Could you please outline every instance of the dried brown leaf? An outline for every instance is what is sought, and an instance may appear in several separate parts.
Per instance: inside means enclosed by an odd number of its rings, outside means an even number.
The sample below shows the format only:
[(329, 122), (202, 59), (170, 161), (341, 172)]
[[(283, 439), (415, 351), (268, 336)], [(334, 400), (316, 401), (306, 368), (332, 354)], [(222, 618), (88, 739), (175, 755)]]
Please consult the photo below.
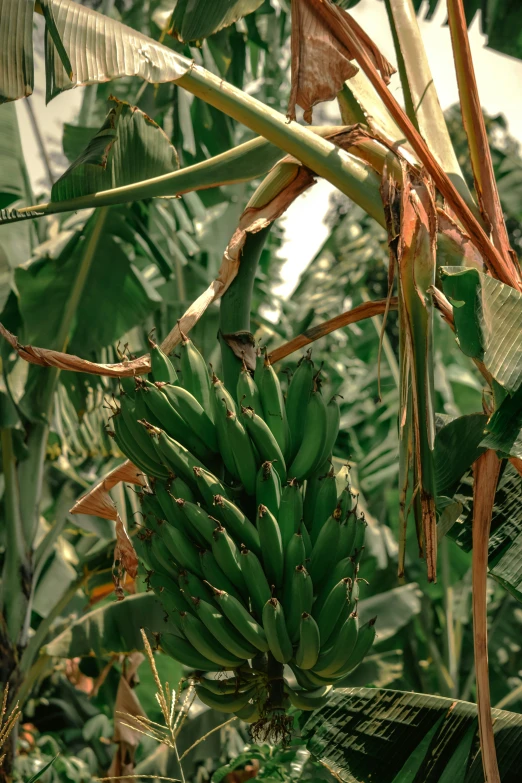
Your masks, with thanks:
[[(352, 309), (309, 329), (305, 332), (277, 348), (268, 355), (272, 364), (286, 357), (319, 339), (336, 330), (365, 319), (378, 315), (382, 315), (386, 311), (387, 300), (378, 300), (365, 302)], [(394, 296), (389, 303), (389, 309), (396, 310), (399, 302)]]
[(307, 123), (312, 123), (312, 109), (317, 103), (333, 100), (343, 87), (344, 82), (356, 74), (359, 70), (352, 62), (344, 47), (324, 24), (323, 20), (309, 0), (292, 0), (292, 34), (291, 38), (292, 58), (292, 86), (287, 116), (294, 121), (296, 117), (296, 104), (304, 108), (304, 118)]
[(473, 491), (473, 539), (472, 562), (472, 589), (473, 625), (479, 732), (485, 780), (489, 783), (500, 783), (493, 731), (488, 666), (487, 594), (488, 545), (494, 501), (501, 463), (494, 450), (486, 450), (473, 465), (474, 480)]
[(343, 87), (344, 82), (354, 76), (359, 70), (353, 62), (355, 56), (347, 30), (357, 39), (376, 68), (380, 71), (386, 84), (395, 70), (368, 35), (347, 12), (340, 9), (328, 0), (292, 0), (292, 88), (289, 102), (288, 115), (290, 119), (295, 119), (295, 108), (297, 104), (304, 109), (304, 118), (307, 123), (312, 123), (312, 108), (318, 103), (334, 99)]
[(133, 774), (135, 765), (135, 754), (142, 737), (141, 732), (132, 728), (133, 719), (142, 717), (145, 713), (133, 688), (137, 669), (145, 657), (142, 653), (133, 653), (126, 658), (124, 671), (120, 679), (115, 702), (114, 713), (114, 742), (118, 745), (108, 772), (108, 776), (117, 779), (125, 780), (126, 776)]
[(146, 484), (144, 474), (129, 461), (127, 460), (107, 474), (104, 478), (77, 501), (70, 511), (71, 514), (88, 514), (116, 521), (118, 517), (115, 505), (108, 491), (121, 482), (126, 482), (142, 486)]

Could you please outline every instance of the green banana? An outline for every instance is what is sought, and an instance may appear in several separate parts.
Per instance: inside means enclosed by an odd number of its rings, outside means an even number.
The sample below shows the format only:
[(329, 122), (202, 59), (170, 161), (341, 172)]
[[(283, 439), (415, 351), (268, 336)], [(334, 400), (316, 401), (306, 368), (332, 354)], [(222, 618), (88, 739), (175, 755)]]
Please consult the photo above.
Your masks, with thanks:
[(351, 654), (346, 661), (335, 673), (336, 678), (347, 675), (359, 665), (370, 650), (374, 642), (376, 633), (375, 626), (376, 618), (373, 618), (360, 628), (358, 634), (357, 641), (353, 649)]
[(163, 513), (163, 517), (169, 524), (182, 530), (186, 529), (180, 517), (180, 510), (174, 496), (168, 490), (165, 482), (158, 481), (155, 484), (154, 488), (158, 502)]
[(244, 580), (250, 597), (253, 610), (261, 618), (263, 607), (266, 602), (271, 596), (271, 591), (262, 566), (256, 554), (247, 548), (243, 547), (241, 551), (240, 564)]
[(215, 663), (199, 653), (186, 639), (178, 635), (162, 633), (159, 642), (160, 646), (165, 653), (191, 669), (199, 671), (215, 671), (216, 667)]
[(132, 400), (123, 394), (120, 399), (120, 408), (123, 420), (130, 437), (142, 451), (146, 454), (148, 458), (154, 462), (158, 461), (153, 445), (150, 438), (144, 428), (138, 424), (138, 415), (136, 411), (136, 407), (138, 403), (138, 399)]
[[(147, 586), (154, 590), (158, 595), (163, 589), (167, 590), (171, 593), (178, 591), (180, 589), (175, 577), (164, 574), (151, 573), (147, 578)], [(133, 537), (133, 542), (136, 540)]]
[(163, 590), (160, 595), (157, 594), (161, 603), (171, 618), (172, 620), (172, 615), (179, 615), (179, 613), (189, 611), (183, 592), (178, 587), (175, 591)]
[(293, 460), (299, 449), (305, 434), (306, 412), (313, 385), (314, 366), (309, 350), (299, 362), (289, 385), (286, 400), (286, 408), (289, 428), (291, 436), (291, 445), (290, 456)]
[(229, 653), (240, 658), (247, 659), (254, 657), (257, 653), (257, 648), (249, 645), (246, 641), (224, 616), (211, 604), (206, 601), (199, 598), (192, 598), (196, 614), (208, 630)]
[(250, 437), (234, 412), (227, 409), (225, 423), (225, 430), (232, 452), (236, 468), (236, 472), (247, 493), (253, 495), (256, 489), (256, 478), (257, 470), (256, 461)]
[(268, 359), (265, 357), (263, 368), (260, 374), (260, 379), (257, 383), (261, 399), (263, 413), (263, 417), (268, 425), (276, 440), (282, 453), (285, 458), (290, 445), (290, 439), (285, 405), (278, 377)]
[(218, 525), (213, 531), (212, 540), (212, 552), (220, 568), (228, 577), (233, 584), (242, 595), (246, 593), (246, 587), (240, 564), (240, 553), (238, 547), (222, 525)]
[(351, 515), (341, 524), (340, 531), (338, 554), (342, 557), (350, 556), (353, 554), (356, 535), (357, 530), (355, 518)]
[(206, 364), (204, 359), (191, 340), (187, 336), (182, 333), (182, 340), (180, 345), (181, 369), (183, 380), (183, 385), (196, 399), (207, 414), (212, 418), (213, 414), (211, 387), (210, 379)]
[(198, 617), (183, 612), (180, 613), (183, 631), (188, 640), (200, 654), (212, 661), (220, 667), (229, 669), (234, 668), (241, 664), (245, 660), (233, 655), (215, 639)]
[(307, 478), (306, 485), (306, 489), (304, 497), (303, 512), (303, 517), (309, 531), (312, 529), (314, 519), (316, 502), (318, 493), (322, 485), (322, 480), (329, 472), (332, 466), (331, 459), (327, 459)]
[(251, 408), (259, 414), (262, 410), (261, 400), (259, 390), (247, 367), (243, 360), (243, 366), (238, 378), (236, 393), (236, 399), (239, 406)]
[(367, 524), (363, 514), (356, 520), (355, 529), (355, 533), (352, 552), (352, 556), (358, 564), (360, 561), (364, 547)]
[(252, 703), (247, 703), (244, 707), (239, 710), (235, 712), (236, 717), (245, 722), (251, 724), (257, 722), (261, 717), (261, 705), (259, 701), (256, 701)]
[(321, 653), (314, 668), (314, 672), (321, 676), (326, 677), (330, 675), (334, 675), (338, 670), (346, 664), (354, 649), (357, 641), (358, 633), (358, 619), (356, 613), (351, 613), (341, 627), (336, 637), (332, 646), (328, 649)]
[(285, 589), (283, 602), (287, 624), (287, 629), (292, 643), (296, 643), (299, 638), (299, 632), (302, 613), (310, 614), (312, 609), (313, 595), (313, 588), (312, 581), (304, 565), (299, 565), (295, 568), (286, 590)]
[(251, 697), (250, 692), (235, 694), (222, 694), (220, 695), (212, 693), (206, 688), (200, 684), (196, 684), (195, 688), (198, 698), (205, 704), (216, 711), (228, 713), (234, 713), (245, 707), (248, 703)]
[(340, 523), (334, 516), (330, 516), (322, 528), (312, 549), (310, 567), (310, 572), (313, 581), (316, 586), (320, 585), (328, 575), (337, 552), (340, 532)]
[(169, 532), (170, 539), (176, 552), (175, 558), (181, 567), (186, 569), (194, 573), (198, 576), (203, 577), (203, 573), (197, 549), (193, 542), (182, 532), (176, 528), (170, 526), (166, 526)]
[(136, 401), (142, 396), (147, 410), (146, 419), (150, 422), (150, 413), (158, 421), (163, 429), (192, 452), (194, 456), (205, 462), (212, 458), (212, 452), (198, 436), (192, 428), (170, 403), (165, 394), (154, 384), (144, 381), (136, 392)]
[(241, 595), (229, 579), (223, 572), (219, 566), (211, 550), (203, 550), (200, 554), (200, 559), (201, 567), (205, 581), (214, 587), (226, 591), (240, 601)]
[(303, 541), (305, 548), (306, 558), (310, 559), (312, 552), (313, 547), (312, 545), (311, 538), (309, 534), (308, 529), (306, 525), (303, 520), (300, 526), (299, 531), (302, 535)]
[(261, 553), (259, 534), (256, 528), (236, 505), (220, 494), (216, 494), (213, 499), (216, 516), (223, 522), (226, 528), (230, 530), (235, 539), (257, 554)]
[(320, 531), (328, 518), (332, 515), (337, 504), (337, 491), (335, 474), (332, 467), (325, 477), (320, 480), (319, 490), (317, 494), (313, 516), (313, 522), (310, 531), (312, 542), (315, 544)]
[(215, 476), (207, 470), (201, 467), (197, 467), (193, 470), (197, 487), (202, 497), (208, 508), (209, 508), (213, 505), (215, 495), (219, 495), (226, 498), (227, 494), (223, 485), (216, 476)]
[(281, 501), (281, 480), (270, 461), (267, 461), (262, 464), (257, 473), (256, 480), (256, 506), (265, 505), (277, 519)]
[[(283, 545), (285, 551), (293, 535), (298, 532), (303, 515), (303, 504), (301, 492), (298, 483), (293, 478), (283, 489), (281, 495), (281, 500), (277, 519), (281, 534)], [(304, 562), (303, 558), (300, 562)]]
[(332, 677), (324, 678), (317, 675), (311, 670), (304, 670), (290, 663), (289, 665), (292, 670), (297, 681), (301, 688), (308, 690), (314, 690), (325, 685), (331, 685), (336, 679)]
[(321, 708), (328, 702), (330, 691), (332, 686), (322, 686), (313, 691), (303, 690), (295, 690), (287, 685), (285, 689), (288, 694), (292, 706), (303, 711), (312, 711)]
[(126, 395), (132, 400), (134, 400), (135, 392), (135, 383), (136, 379), (135, 376), (122, 376), (118, 378), (120, 385), (122, 394)]
[(236, 411), (235, 402), (222, 382), (214, 374), (212, 380), (212, 385), (214, 393), (213, 401), (214, 411), (214, 419), (218, 440), (220, 455), (227, 471), (234, 479), (241, 480), (237, 469), (233, 449), (228, 436), (227, 417), (227, 411)]
[(148, 475), (158, 478), (167, 478), (169, 474), (167, 469), (160, 463), (156, 454), (152, 458), (140, 448), (139, 444), (134, 440), (126, 425), (120, 410), (116, 412), (112, 419), (114, 430), (114, 436), (117, 444), (122, 453), (142, 471)]
[(305, 548), (303, 538), (300, 533), (295, 533), (291, 538), (285, 550), (284, 567), (285, 582), (288, 583), (291, 578), (296, 567), (305, 562), (306, 558)]
[(261, 626), (255, 621), (241, 602), (228, 592), (214, 588), (215, 598), (218, 604), (223, 612), (232, 624), (246, 640), (258, 650), (264, 653), (269, 651), (269, 646), (265, 632)]
[(320, 634), (322, 647), (324, 647), (329, 640), (343, 610), (347, 603), (351, 584), (351, 578), (344, 578), (339, 581), (328, 594), (322, 605), (318, 611), (315, 604), (312, 610), (312, 614), (316, 619)]
[(259, 534), (264, 569), (269, 583), (277, 588), (281, 587), (283, 582), (284, 554), (281, 535), (278, 524), (274, 516), (266, 506), (261, 505), (258, 509), (258, 515), (257, 526)]
[(161, 391), (165, 396), (170, 404), (179, 414), (198, 437), (214, 453), (218, 451), (218, 444), (216, 428), (213, 421), (194, 396), (183, 387), (169, 384), (164, 385), (160, 384)]
[(187, 570), (181, 570), (179, 578), (179, 585), (178, 590), (183, 591), (184, 598), (189, 601), (189, 606), (193, 609), (192, 599), (195, 597), (199, 598), (208, 602), (213, 599), (213, 594), (209, 587), (196, 575)]
[(333, 451), (334, 446), (338, 436), (340, 424), (340, 407), (337, 401), (337, 395), (334, 395), (331, 399), (326, 407), (327, 421), (326, 434), (323, 451), (320, 459), (322, 463)]
[(326, 407), (320, 391), (314, 390), (307, 405), (305, 421), (305, 433), (298, 451), (288, 470), (288, 475), (300, 481), (306, 479), (320, 465), (325, 442), (327, 427), (327, 418)]
[(182, 499), (177, 499), (176, 503), (188, 523), (188, 529), (193, 537), (203, 546), (212, 545), (214, 532), (218, 523), (213, 517), (209, 516), (207, 512), (201, 507), (195, 503), (191, 503)]
[(268, 600), (263, 608), (263, 626), (270, 649), (273, 656), (278, 662), (285, 664), (292, 658), (293, 654), (292, 644), (287, 629), (283, 607), (276, 597)]
[(349, 485), (345, 486), (337, 498), (337, 506), (340, 510), (340, 517), (341, 521), (345, 521), (348, 517), (352, 511), (353, 501), (353, 496)]
[(176, 384), (179, 382), (177, 373), (172, 363), (168, 357), (154, 341), (149, 338), (150, 353), (151, 361), (151, 373), (154, 382), (163, 382), (172, 384)]
[(251, 408), (241, 407), (241, 420), (251, 438), (253, 443), (257, 449), (262, 461), (268, 461), (272, 462), (275, 469), (278, 473), (282, 483), (286, 482), (286, 464), (285, 459), (277, 441), (265, 421)]
[(313, 668), (317, 661), (320, 651), (320, 647), (321, 641), (319, 628), (313, 617), (309, 613), (305, 612), (301, 616), (299, 630), (299, 641), (295, 656), (295, 660), (298, 667), (305, 670)]
[(317, 617), (323, 606), (330, 592), (341, 579), (348, 577), (353, 578), (354, 566), (353, 561), (348, 557), (343, 558), (336, 564), (327, 580), (321, 585), (321, 589), (314, 605), (314, 616)]
[(158, 457), (162, 458), (164, 464), (176, 475), (181, 474), (184, 479), (190, 484), (195, 481), (194, 472), (194, 468), (200, 466), (197, 460), (193, 456), (184, 446), (169, 436), (162, 430), (145, 423), (143, 426), (151, 432), (153, 436), (153, 442), (157, 451)]
[(206, 677), (201, 678), (200, 683), (205, 689), (217, 695), (245, 693), (244, 692), (252, 689), (253, 683), (252, 681), (242, 681), (241, 675), (239, 674), (223, 679), (219, 678), (213, 679)]

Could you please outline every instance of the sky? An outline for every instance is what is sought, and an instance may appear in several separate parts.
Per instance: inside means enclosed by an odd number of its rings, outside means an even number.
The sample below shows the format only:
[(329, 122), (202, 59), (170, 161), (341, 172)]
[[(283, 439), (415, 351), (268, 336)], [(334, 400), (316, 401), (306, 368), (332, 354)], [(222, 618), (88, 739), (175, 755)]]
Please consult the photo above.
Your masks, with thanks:
[[(507, 120), (511, 134), (522, 142), (522, 61), (502, 55), (487, 48), (481, 32), (477, 15), (469, 33), (482, 106), (490, 114), (503, 113)], [(288, 297), (295, 286), (300, 273), (306, 267), (326, 238), (327, 230), (322, 221), (327, 210), (332, 187), (322, 179), (315, 186), (296, 201), (284, 217), (285, 242), (280, 251), (281, 257), (287, 259), (282, 271), (282, 283), (277, 290), (278, 295)], [(446, 109), (458, 101), (458, 92), (453, 63), (449, 30), (445, 23), (445, 3), (441, 2), (434, 18), (429, 22), (418, 19), (442, 109)], [(61, 151), (61, 129), (63, 122), (75, 122), (82, 99), (82, 88), (63, 93), (46, 106), (42, 63), (37, 63), (35, 91), (30, 100), (45, 138), (49, 153), (59, 158)], [(349, 12), (369, 34), (390, 61), (396, 64), (391, 34), (382, 0), (363, 0)], [(29, 169), (36, 192), (40, 190), (39, 185), (45, 178), (45, 171), (30, 124), (25, 101), (17, 101), (17, 110), (26, 160), (31, 162)], [(400, 100), (400, 82), (397, 74), (392, 77), (391, 90)]]

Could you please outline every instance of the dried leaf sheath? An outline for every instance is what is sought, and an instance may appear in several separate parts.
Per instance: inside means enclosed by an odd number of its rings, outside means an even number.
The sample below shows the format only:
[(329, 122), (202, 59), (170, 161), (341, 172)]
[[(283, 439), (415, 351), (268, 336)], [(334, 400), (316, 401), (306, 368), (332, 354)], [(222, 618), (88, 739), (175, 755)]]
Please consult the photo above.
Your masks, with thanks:
[(489, 783), (500, 783), (500, 778), (496, 755), (491, 709), (488, 663), (487, 618), (487, 580), (489, 535), (495, 495), (501, 463), (493, 450), (488, 450), (482, 454), (473, 466), (474, 479), (473, 498), (473, 540), (472, 585), (474, 647), (477, 691), (477, 700), (480, 740), (485, 781)]
[(389, 175), (384, 179), (382, 190), (387, 217), (391, 267), (397, 268), (400, 334), (400, 401), (399, 424), (400, 460), (399, 472), (400, 496), (399, 573), (404, 574), (406, 527), (409, 510), (412, 505), (417, 528), (420, 552), (426, 558), (429, 581), (436, 581), (437, 536), (436, 532), (435, 497), (436, 492), (433, 453), (435, 431), (434, 425), (433, 330), (433, 308), (430, 289), (435, 283), (437, 215), (433, 189), (431, 181), (416, 174), (403, 164), (402, 189)]

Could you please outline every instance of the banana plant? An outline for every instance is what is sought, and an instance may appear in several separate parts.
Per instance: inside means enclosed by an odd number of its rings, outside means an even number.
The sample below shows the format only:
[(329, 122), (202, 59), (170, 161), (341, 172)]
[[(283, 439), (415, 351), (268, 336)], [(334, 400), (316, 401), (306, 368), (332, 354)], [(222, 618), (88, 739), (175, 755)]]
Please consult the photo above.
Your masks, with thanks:
[[(210, 21), (202, 15), (190, 18), (184, 4), (179, 4), (161, 32), (162, 43), (69, 0), (45, 0), (34, 8), (45, 17), (47, 41), (47, 98), (79, 85), (105, 83), (119, 77), (140, 77), (144, 86), (174, 84), (204, 104), (220, 111), (262, 137), (180, 169), (145, 178), (138, 169), (130, 182), (118, 158), (117, 134), (129, 119), (139, 124), (140, 114), (121, 106), (111, 111), (102, 129), (53, 188), (50, 202), (2, 212), (0, 222), (10, 223), (78, 209), (97, 208), (87, 238), (77, 286), (58, 336), (58, 352), (21, 346), (12, 333), (4, 331), (13, 348), (29, 361), (53, 367), (42, 393), (43, 407), (48, 419), (58, 367), (109, 375), (149, 371), (153, 359), (144, 357), (131, 367), (81, 363), (60, 351), (68, 340), (76, 301), (96, 253), (110, 206), (249, 180), (277, 161), (284, 167), (283, 152), (294, 157), (301, 173), (324, 177), (386, 229), (390, 253), (388, 295), (392, 295), (396, 273), (399, 314), (399, 458), (401, 526), (403, 530), (411, 507), (416, 524), (419, 547), (426, 558), (429, 579), (436, 580), (438, 520), (443, 504), (437, 487), (433, 358), (434, 308), (441, 312), (447, 325), (455, 330), (464, 353), (472, 359), (492, 391), (486, 436), (481, 445), (519, 469), (518, 389), (516, 340), (520, 331), (516, 314), (522, 281), (518, 261), (510, 246), (501, 210), (469, 49), (462, 1), (449, 0), (448, 7), (464, 125), (467, 131), (477, 201), (466, 184), (447, 133), (410, 1), (391, 0), (386, 6), (395, 41), (406, 111), (402, 109), (387, 86), (394, 69), (349, 14), (333, 3), (310, 0), (292, 1), (292, 86), (289, 116), (295, 116), (296, 101), (311, 121), (313, 103), (337, 96), (345, 122), (362, 122), (365, 127), (312, 130), (286, 117), (204, 67), (196, 51), (192, 60), (180, 53), (181, 46), (164, 44), (170, 30), (183, 41), (200, 38), (256, 8), (234, 3)], [(241, 223), (244, 256), (190, 309), (164, 344), (169, 353), (212, 302), (222, 295), (221, 326), (236, 334), (249, 332), (253, 278), (264, 236), (256, 243)], [(27, 96), (32, 90), (32, 3), (22, 4), (15, 15), (13, 2), (4, 0), (0, 40), (4, 41), (15, 67), (1, 74), (0, 92), (7, 101)], [(34, 538), (38, 487), (18, 504), (15, 480), (16, 458), (8, 431), (3, 438), (4, 471), (9, 478), (6, 496), (13, 550), (26, 569), (30, 564), (19, 530)], [(303, 32), (311, 22), (318, 26), (336, 67), (333, 81), (312, 78), (306, 66), (318, 55)], [(483, 764), (489, 780), (498, 779), (486, 682), (482, 681), (479, 714)], [(475, 480), (473, 525), (480, 520), (489, 532), (499, 470), (486, 474), (484, 483)], [(269, 195), (258, 190), (241, 218), (268, 205), (274, 207), (268, 223), (280, 214), (275, 206), (282, 192), (285, 204), (298, 194), (282, 176)], [(27, 469), (40, 475), (48, 428), (39, 422), (31, 432), (35, 450)], [(10, 637), (17, 640), (28, 598), (13, 594), (14, 607), (6, 623)], [(223, 361), (227, 383), (232, 384), (240, 369), (239, 358), (225, 339)], [(507, 342), (496, 342), (490, 329), (508, 313)], [(437, 274), (437, 242), (454, 261)], [(490, 305), (485, 323), (474, 324), (473, 313), (477, 303)], [(485, 618), (484, 594), (477, 590), (475, 613)], [(488, 656), (483, 646), (477, 649), (477, 670)], [(7, 578), (17, 575), (16, 559), (4, 572)], [(477, 557), (476, 578), (484, 576), (485, 564)], [(517, 423), (514, 436), (505, 423), (514, 416)], [(481, 477), (482, 454), (475, 463), (476, 478)], [(404, 531), (399, 569), (404, 570)], [(104, 52), (116, 54), (109, 69)]]

